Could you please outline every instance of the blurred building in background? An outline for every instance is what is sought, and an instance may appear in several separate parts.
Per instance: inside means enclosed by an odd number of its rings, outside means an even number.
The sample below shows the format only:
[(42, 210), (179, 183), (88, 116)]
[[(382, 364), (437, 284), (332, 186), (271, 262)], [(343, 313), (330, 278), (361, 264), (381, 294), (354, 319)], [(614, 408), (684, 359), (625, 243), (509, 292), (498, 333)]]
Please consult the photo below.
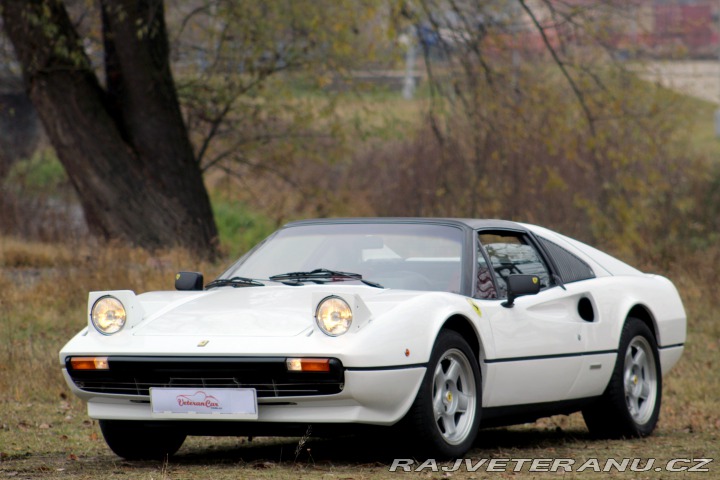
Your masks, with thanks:
[(597, 9), (597, 18), (606, 29), (604, 36), (608, 46), (620, 54), (658, 58), (686, 59), (717, 58), (720, 45), (720, 0), (635, 0), (599, 2), (595, 0), (568, 0), (562, 2), (566, 8), (587, 9)]
[[(417, 26), (417, 34), (421, 43), (430, 51), (441, 41), (449, 49), (470, 39), (484, 38), (486, 51), (492, 53), (493, 41), (533, 56), (546, 53), (546, 41), (558, 48), (579, 48), (602, 45), (617, 58), (671, 59), (676, 60), (717, 59), (720, 48), (720, 0), (525, 0), (535, 19), (531, 17), (518, 2), (511, 0), (487, 0), (480, 12), (470, 3), (454, 3), (467, 8), (440, 8), (433, 14), (434, 20)], [(543, 34), (537, 29), (542, 26)], [(437, 5), (444, 5), (441, 0)]]
[(654, 56), (663, 56), (701, 58), (717, 58), (720, 45), (720, 32), (718, 26), (718, 17), (720, 13), (720, 3), (716, 0), (633, 0), (627, 3), (632, 16), (630, 21), (636, 23), (630, 31), (619, 32), (619, 42), (631, 42)]

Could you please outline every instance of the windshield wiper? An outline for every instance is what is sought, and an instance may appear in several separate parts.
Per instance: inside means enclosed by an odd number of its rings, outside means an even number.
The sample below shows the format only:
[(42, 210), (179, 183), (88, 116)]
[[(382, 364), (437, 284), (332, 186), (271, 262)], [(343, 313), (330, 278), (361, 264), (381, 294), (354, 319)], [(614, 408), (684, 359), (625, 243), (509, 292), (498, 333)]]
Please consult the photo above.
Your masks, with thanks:
[(361, 274), (355, 273), (331, 270), (323, 268), (319, 268), (314, 270), (305, 272), (292, 272), (270, 276), (269, 280), (276, 281), (289, 285), (298, 285), (302, 282), (308, 281), (320, 284), (331, 281), (355, 280), (376, 288), (384, 288), (383, 286), (375, 282), (363, 279)]
[(260, 286), (264, 286), (264, 284), (256, 280), (249, 278), (236, 276), (226, 279), (217, 279), (209, 283), (205, 287), (205, 289), (213, 288), (216, 287), (231, 286), (235, 288), (240, 287)]

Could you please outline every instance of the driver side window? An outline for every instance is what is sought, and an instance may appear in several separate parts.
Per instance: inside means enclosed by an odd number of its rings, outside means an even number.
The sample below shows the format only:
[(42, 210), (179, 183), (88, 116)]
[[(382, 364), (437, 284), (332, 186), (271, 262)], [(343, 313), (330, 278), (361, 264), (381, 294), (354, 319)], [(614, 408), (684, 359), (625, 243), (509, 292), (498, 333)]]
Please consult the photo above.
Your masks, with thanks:
[(551, 282), (549, 272), (540, 254), (523, 234), (507, 232), (479, 233), (479, 241), (489, 260), (497, 282), (497, 298), (507, 298), (507, 277), (512, 274), (522, 274), (537, 275), (540, 279), (543, 288), (550, 286)]

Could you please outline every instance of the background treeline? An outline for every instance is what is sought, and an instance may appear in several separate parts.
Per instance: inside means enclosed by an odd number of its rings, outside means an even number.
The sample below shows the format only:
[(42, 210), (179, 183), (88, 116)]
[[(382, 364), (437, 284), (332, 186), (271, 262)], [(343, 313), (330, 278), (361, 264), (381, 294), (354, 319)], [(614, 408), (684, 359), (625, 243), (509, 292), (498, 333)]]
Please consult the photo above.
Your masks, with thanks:
[[(626, 259), (662, 269), (696, 251), (706, 256), (717, 240), (720, 176), (715, 158), (720, 147), (711, 134), (711, 105), (644, 80), (645, 63), (653, 52), (618, 41), (633, 10), (610, 2), (458, 2), (366, 0), (362, 2), (306, 1), (235, 2), (174, 0), (164, 3), (171, 64), (183, 117), (195, 157), (211, 199), (222, 254), (236, 256), (286, 220), (320, 216), (417, 216), (497, 217), (542, 224), (603, 247)], [(51, 140), (35, 133), (39, 120), (12, 107), (1, 111), (6, 125), (28, 124), (24, 136), (14, 131), (3, 159), (0, 225), (5, 235), (56, 242), (86, 238), (93, 229), (75, 182), (57, 158)], [(107, 83), (105, 15), (125, 15), (122, 7), (68, 0), (65, 6), (99, 81)], [(22, 65), (12, 58), (12, 46), (6, 38), (2, 46), (7, 56), (5, 89), (15, 92)], [(154, 207), (148, 205), (133, 212), (142, 218)], [(138, 36), (149, 35), (138, 23)]]

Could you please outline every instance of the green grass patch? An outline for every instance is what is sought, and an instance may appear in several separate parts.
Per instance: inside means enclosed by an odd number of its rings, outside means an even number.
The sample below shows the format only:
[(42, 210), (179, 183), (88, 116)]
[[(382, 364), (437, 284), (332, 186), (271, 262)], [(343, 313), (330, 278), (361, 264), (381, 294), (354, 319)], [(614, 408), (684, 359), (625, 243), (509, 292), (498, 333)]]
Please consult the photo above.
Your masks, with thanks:
[(222, 252), (232, 258), (236, 258), (243, 254), (274, 231), (275, 227), (270, 219), (258, 213), (254, 212), (243, 202), (229, 198), (229, 196), (216, 191), (212, 196), (212, 205), (221, 245)]
[(720, 139), (716, 134), (715, 119), (715, 115), (720, 107), (712, 103), (690, 98), (689, 102), (696, 108), (696, 114), (690, 127), (691, 131), (692, 145), (694, 150), (712, 161), (717, 162), (720, 157)]
[(34, 193), (44, 193), (57, 190), (62, 186), (66, 184), (68, 180), (64, 168), (57, 157), (53, 149), (48, 147), (36, 151), (31, 158), (18, 161), (12, 168), (8, 176), (7, 183), (17, 186), (21, 186), (25, 192)]

